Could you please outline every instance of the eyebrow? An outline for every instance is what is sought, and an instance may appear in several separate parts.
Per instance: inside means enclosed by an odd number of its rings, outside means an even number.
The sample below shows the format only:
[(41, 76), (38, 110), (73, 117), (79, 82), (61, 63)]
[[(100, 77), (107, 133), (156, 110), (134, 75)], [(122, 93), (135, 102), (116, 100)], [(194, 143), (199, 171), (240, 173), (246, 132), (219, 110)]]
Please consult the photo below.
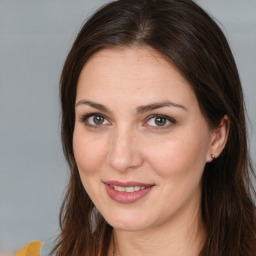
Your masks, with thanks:
[[(180, 108), (187, 111), (187, 108), (182, 105), (175, 103), (171, 101), (165, 101), (161, 102), (157, 102), (142, 106), (137, 107), (136, 109), (138, 114), (142, 114), (146, 112), (149, 112), (160, 108), (167, 107), (175, 107)], [(105, 106), (101, 104), (94, 102), (86, 100), (80, 100), (75, 106), (83, 105), (87, 105), (96, 109), (103, 111), (107, 113), (111, 113), (113, 111), (111, 111)]]
[(87, 105), (93, 108), (109, 113), (111, 112), (107, 107), (101, 104), (86, 100), (82, 100), (75, 104), (76, 107), (80, 105)]
[(158, 102), (150, 104), (143, 106), (141, 106), (137, 107), (137, 112), (140, 114), (151, 111), (161, 108), (166, 107), (175, 107), (180, 108), (187, 111), (187, 108), (186, 108), (182, 105), (175, 103), (171, 101), (164, 101), (162, 102)]

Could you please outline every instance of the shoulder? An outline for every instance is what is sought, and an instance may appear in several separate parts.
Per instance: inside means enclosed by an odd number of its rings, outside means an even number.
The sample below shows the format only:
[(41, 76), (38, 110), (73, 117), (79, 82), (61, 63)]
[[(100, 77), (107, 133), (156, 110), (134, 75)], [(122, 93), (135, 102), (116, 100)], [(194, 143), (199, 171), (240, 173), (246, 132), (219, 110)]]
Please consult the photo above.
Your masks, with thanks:
[(40, 255), (40, 251), (43, 244), (43, 242), (42, 242), (35, 241), (31, 242), (22, 248), (16, 255), (17, 256), (38, 256)]

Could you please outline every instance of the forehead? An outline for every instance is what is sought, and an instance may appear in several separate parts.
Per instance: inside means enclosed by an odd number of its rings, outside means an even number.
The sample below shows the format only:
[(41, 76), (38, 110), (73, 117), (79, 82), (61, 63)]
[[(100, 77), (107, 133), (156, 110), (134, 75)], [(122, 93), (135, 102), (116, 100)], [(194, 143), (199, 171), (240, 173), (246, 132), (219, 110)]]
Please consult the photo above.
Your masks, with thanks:
[(177, 101), (184, 101), (195, 100), (195, 95), (189, 83), (183, 77), (174, 65), (155, 50), (149, 47), (128, 47), (124, 48), (118, 47), (117, 48), (105, 49), (98, 52), (91, 57), (84, 66), (79, 77), (77, 92), (77, 98), (86, 97), (101, 98), (105, 99), (106, 96), (114, 98), (119, 96), (124, 100), (129, 98), (141, 100), (142, 96), (144, 100), (154, 100), (159, 97), (159, 100), (174, 99)]
[(141, 47), (134, 46), (132, 47), (117, 47), (106, 49), (99, 51), (92, 56), (83, 67), (80, 77), (83, 73), (87, 73), (86, 75), (91, 78), (96, 73), (104, 75), (104, 78), (108, 78), (115, 72), (120, 71), (115, 74), (117, 79), (121, 75), (134, 75), (130, 78), (139, 79), (152, 79), (156, 77), (159, 79), (161, 77), (158, 75), (165, 75), (166, 72), (173, 76), (173, 78), (186, 82), (186, 81), (179, 72), (177, 68), (161, 54), (155, 50), (150, 47), (145, 46)]

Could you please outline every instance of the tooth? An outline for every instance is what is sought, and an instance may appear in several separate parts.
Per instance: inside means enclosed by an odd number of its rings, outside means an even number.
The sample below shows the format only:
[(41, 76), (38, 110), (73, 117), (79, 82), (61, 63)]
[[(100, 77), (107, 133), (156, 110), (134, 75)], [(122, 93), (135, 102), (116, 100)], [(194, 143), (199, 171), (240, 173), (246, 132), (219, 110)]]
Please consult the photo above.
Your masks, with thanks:
[(126, 187), (125, 190), (127, 192), (134, 192), (135, 191), (134, 187)]
[(124, 187), (116, 186), (114, 184), (114, 187), (113, 185), (114, 189), (120, 192), (124, 192), (125, 190), (125, 188)]
[(136, 191), (138, 191), (144, 189), (146, 188), (142, 186), (143, 187), (137, 186), (124, 187), (113, 185), (110, 186), (112, 187), (117, 191), (122, 192), (126, 192), (130, 193)]

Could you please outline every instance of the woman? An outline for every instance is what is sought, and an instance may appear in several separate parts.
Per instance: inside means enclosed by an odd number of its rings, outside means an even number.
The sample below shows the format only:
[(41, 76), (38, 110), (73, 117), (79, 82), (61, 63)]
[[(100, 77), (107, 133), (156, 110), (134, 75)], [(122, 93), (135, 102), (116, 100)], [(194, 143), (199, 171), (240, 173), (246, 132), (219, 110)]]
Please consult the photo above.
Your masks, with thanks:
[[(256, 225), (255, 206), (252, 199), (255, 193), (250, 179), (255, 176), (248, 153), (245, 114), (242, 90), (235, 62), (225, 37), (220, 29), (208, 14), (190, 0), (119, 0), (107, 5), (94, 14), (81, 29), (66, 60), (61, 77), (62, 133), (63, 150), (71, 171), (70, 181), (60, 215), (61, 232), (52, 251), (52, 255), (71, 256), (90, 255), (152, 255), (249, 256), (256, 255)], [(34, 243), (25, 248), (19, 255), (30, 255), (24, 251), (35, 248), (34, 255), (39, 253), (42, 244)]]

